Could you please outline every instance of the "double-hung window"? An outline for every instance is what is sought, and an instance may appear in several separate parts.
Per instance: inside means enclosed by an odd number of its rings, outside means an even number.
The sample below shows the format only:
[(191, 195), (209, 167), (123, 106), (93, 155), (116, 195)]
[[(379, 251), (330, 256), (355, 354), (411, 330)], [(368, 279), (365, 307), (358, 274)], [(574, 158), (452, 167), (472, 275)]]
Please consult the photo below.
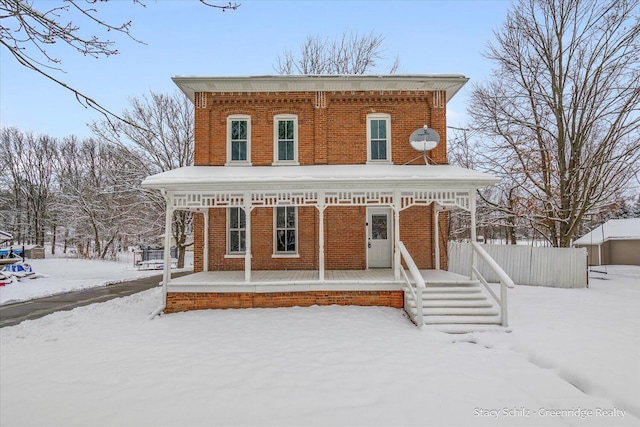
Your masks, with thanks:
[(298, 120), (296, 115), (278, 115), (274, 117), (274, 164), (298, 164)]
[(368, 162), (377, 163), (391, 163), (391, 139), (390, 116), (389, 114), (369, 114), (367, 117), (367, 144)]
[(275, 253), (289, 255), (297, 254), (297, 215), (296, 207), (292, 206), (285, 207), (275, 207)]
[(227, 164), (250, 164), (251, 160), (251, 120), (250, 116), (242, 115), (235, 115), (227, 117)]
[(245, 212), (243, 208), (234, 207), (228, 208), (227, 213), (228, 221), (227, 230), (228, 254), (232, 255), (235, 254), (244, 254), (246, 250), (246, 223)]

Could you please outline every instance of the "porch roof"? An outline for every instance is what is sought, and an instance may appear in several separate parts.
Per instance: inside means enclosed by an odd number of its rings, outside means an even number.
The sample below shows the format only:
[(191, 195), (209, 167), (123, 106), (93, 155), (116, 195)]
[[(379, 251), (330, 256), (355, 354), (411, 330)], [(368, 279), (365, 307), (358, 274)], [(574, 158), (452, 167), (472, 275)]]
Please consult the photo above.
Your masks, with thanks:
[(443, 189), (471, 190), (499, 183), (499, 179), (493, 175), (451, 165), (425, 165), (352, 164), (348, 165), (267, 166), (188, 166), (149, 176), (142, 183), (142, 187), (162, 189), (170, 191), (227, 191), (293, 189), (324, 189), (329, 190), (352, 189)]

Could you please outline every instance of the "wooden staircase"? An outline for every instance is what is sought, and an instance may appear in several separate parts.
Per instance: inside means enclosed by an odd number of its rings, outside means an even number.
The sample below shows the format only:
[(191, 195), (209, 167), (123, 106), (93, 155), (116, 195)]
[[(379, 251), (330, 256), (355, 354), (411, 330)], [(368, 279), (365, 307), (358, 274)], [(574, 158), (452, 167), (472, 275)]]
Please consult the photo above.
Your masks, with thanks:
[[(501, 326), (500, 309), (497, 304), (492, 298), (482, 287), (479, 281), (466, 278), (453, 281), (433, 282), (426, 283), (422, 291), (422, 313), (424, 321), (424, 327), (450, 333), (463, 333), (492, 330), (506, 330)], [(411, 320), (417, 324), (418, 309), (412, 293), (405, 287), (404, 292), (404, 308)]]

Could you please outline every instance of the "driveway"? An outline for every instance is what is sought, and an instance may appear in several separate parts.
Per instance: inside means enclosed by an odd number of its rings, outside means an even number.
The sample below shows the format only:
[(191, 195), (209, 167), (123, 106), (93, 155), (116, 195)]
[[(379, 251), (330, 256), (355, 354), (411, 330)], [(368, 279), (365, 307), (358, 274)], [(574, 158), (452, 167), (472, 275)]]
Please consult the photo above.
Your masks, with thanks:
[[(58, 311), (71, 310), (75, 308), (116, 298), (127, 296), (159, 286), (162, 278), (162, 273), (153, 276), (77, 291), (24, 301), (0, 305), (0, 327), (16, 325), (25, 320), (33, 320)], [(172, 277), (178, 277), (191, 272), (172, 273)]]

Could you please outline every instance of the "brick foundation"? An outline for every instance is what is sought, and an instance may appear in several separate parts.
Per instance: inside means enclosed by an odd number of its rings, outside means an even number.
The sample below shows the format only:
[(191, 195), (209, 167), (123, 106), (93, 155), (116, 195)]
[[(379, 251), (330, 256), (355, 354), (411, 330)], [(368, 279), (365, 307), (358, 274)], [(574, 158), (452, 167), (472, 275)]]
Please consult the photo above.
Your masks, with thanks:
[(165, 313), (172, 313), (184, 311), (206, 309), (249, 308), (267, 308), (321, 305), (385, 306), (396, 308), (403, 308), (404, 296), (402, 290), (396, 291), (319, 291), (297, 292), (259, 293), (198, 293), (176, 292), (168, 293)]

